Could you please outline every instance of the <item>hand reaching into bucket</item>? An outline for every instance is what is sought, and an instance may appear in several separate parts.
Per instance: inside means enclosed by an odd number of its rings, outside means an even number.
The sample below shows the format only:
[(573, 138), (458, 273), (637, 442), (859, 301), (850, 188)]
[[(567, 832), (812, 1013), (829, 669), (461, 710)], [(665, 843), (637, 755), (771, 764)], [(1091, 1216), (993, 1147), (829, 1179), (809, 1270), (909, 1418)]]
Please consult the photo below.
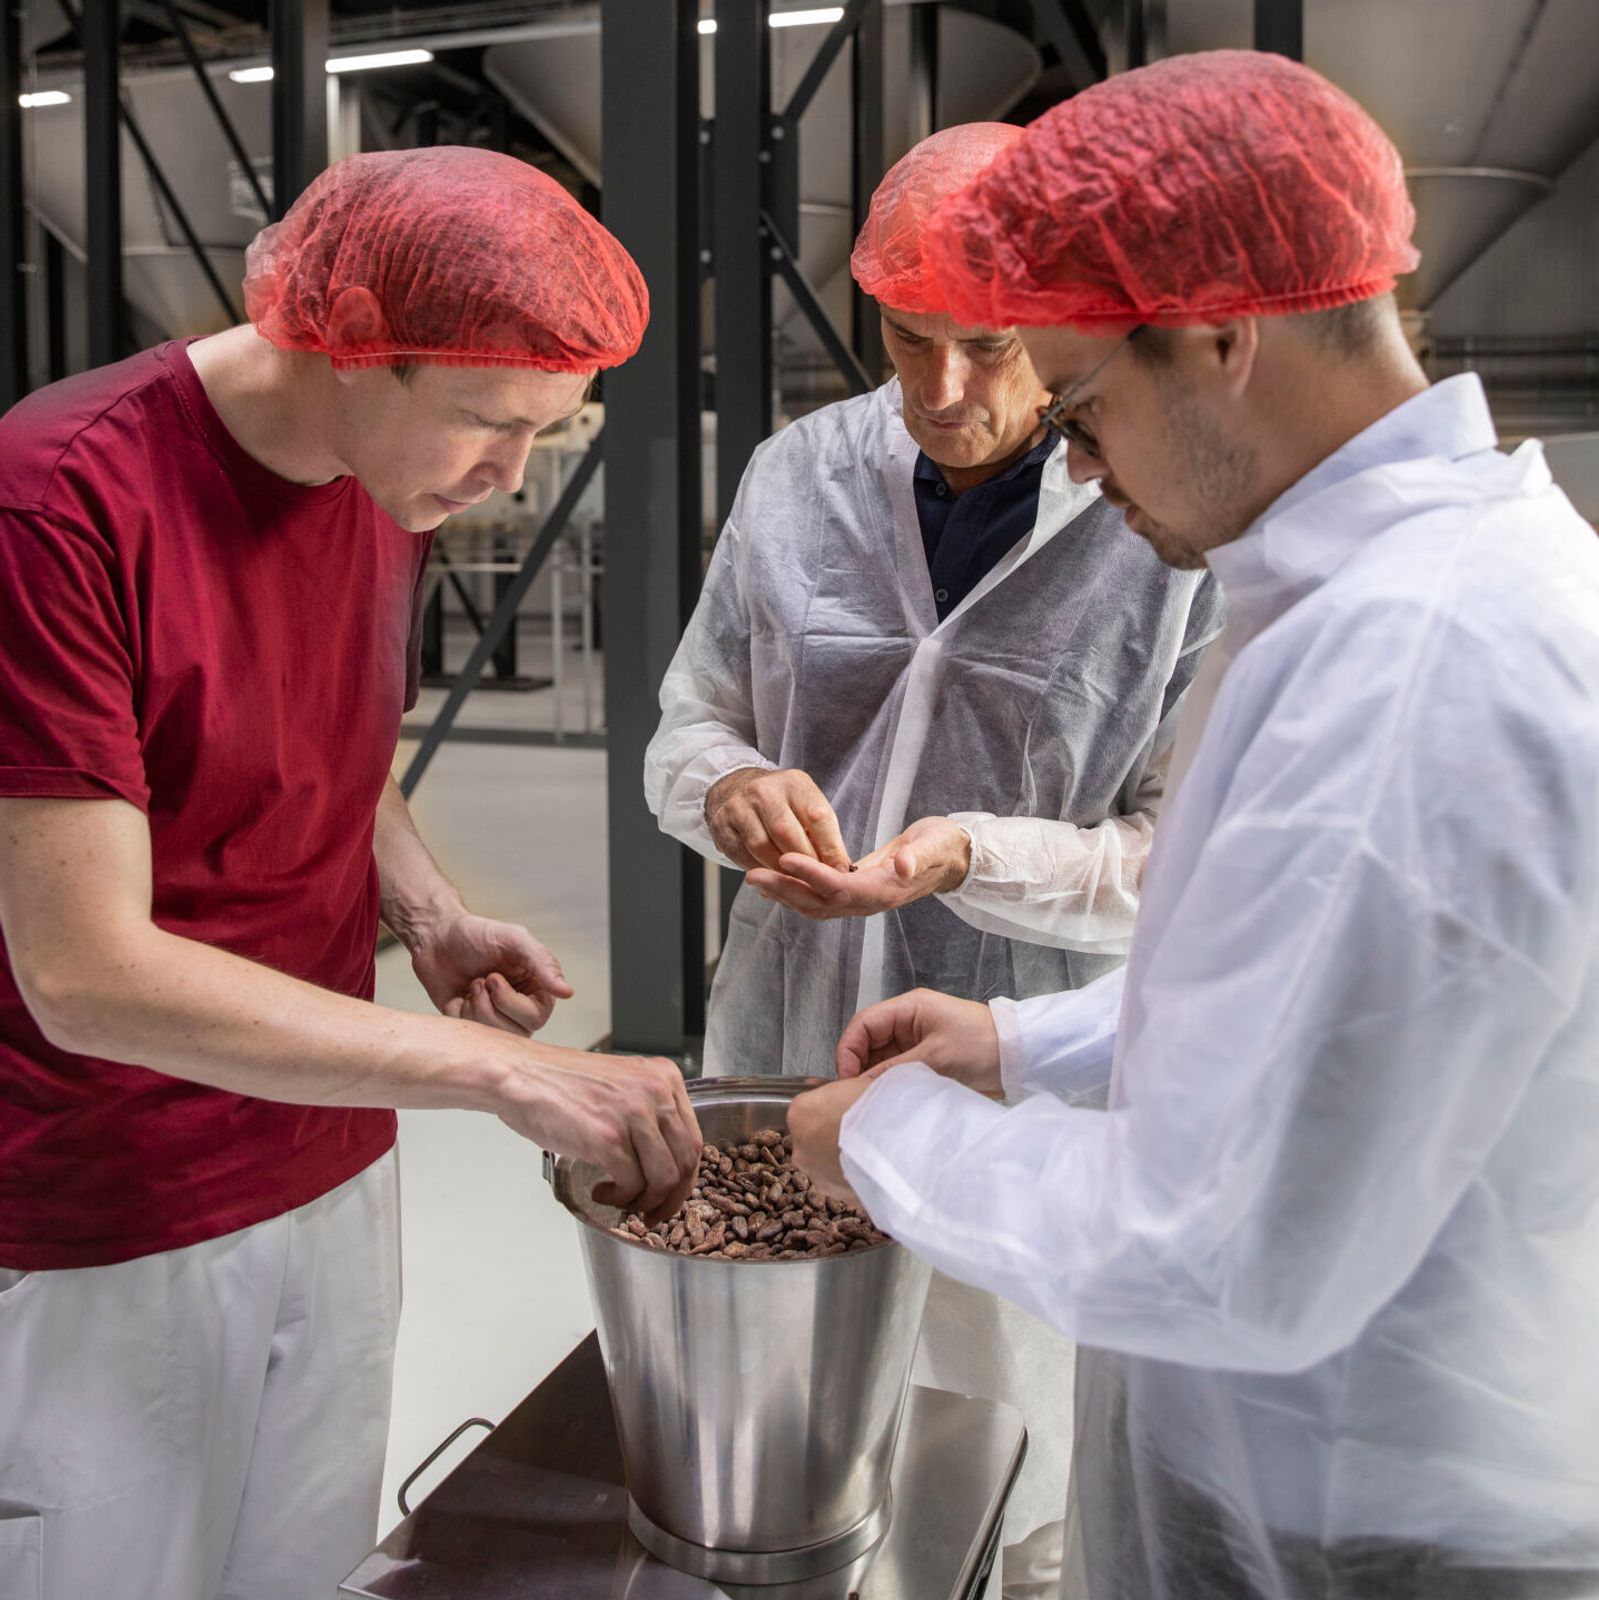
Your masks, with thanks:
[(702, 1138), (679, 1068), (663, 1058), (616, 1057), (552, 1046), (539, 1046), (536, 1057), (530, 1051), (527, 1069), (504, 1086), (498, 1111), (504, 1123), (545, 1149), (596, 1164), (608, 1174), (609, 1181), (596, 1186), (595, 1197), (603, 1204), (640, 1212), (651, 1222), (679, 1210), (696, 1178)]
[(788, 1128), (793, 1138), (793, 1162), (809, 1176), (813, 1185), (827, 1198), (838, 1200), (867, 1214), (844, 1173), (841, 1162), (840, 1137), (842, 1120), (869, 1088), (883, 1069), (874, 1068), (851, 1079), (842, 1079), (797, 1096), (789, 1107)]

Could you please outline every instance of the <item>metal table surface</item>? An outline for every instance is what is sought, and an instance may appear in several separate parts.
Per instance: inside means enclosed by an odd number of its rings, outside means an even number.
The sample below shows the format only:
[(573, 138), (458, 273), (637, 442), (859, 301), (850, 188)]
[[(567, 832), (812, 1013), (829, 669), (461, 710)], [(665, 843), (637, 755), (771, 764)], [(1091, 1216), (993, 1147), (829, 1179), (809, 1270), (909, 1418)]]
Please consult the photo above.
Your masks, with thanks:
[(974, 1600), (996, 1547), (1000, 1517), (1026, 1448), (1020, 1414), (1005, 1405), (920, 1387), (911, 1388), (893, 1471), (893, 1520), (882, 1542), (850, 1567), (800, 1584), (731, 1587), (679, 1572), (648, 1555), (628, 1531), (621, 1460), (597, 1338), (592, 1334), (429, 1495), (340, 1586), (339, 1595), (386, 1600), (751, 1600)]

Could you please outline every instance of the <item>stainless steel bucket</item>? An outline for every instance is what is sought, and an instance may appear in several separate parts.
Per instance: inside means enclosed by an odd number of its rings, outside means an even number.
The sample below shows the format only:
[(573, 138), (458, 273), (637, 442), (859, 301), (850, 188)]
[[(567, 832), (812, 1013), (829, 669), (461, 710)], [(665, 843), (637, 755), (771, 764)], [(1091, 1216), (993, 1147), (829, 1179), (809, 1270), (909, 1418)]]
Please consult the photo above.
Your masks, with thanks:
[[(556, 1195), (577, 1217), (626, 1473), (632, 1531), (653, 1555), (699, 1576), (738, 1583), (791, 1583), (845, 1566), (875, 1544), (888, 1526), (890, 1470), (931, 1270), (896, 1244), (820, 1259), (760, 1262), (714, 1260), (640, 1248), (608, 1233), (619, 1213), (592, 1200), (598, 1169), (563, 1158), (546, 1166)], [(690, 1083), (689, 1093), (706, 1140), (723, 1141), (786, 1122), (787, 1102), (822, 1079), (723, 1078)]]

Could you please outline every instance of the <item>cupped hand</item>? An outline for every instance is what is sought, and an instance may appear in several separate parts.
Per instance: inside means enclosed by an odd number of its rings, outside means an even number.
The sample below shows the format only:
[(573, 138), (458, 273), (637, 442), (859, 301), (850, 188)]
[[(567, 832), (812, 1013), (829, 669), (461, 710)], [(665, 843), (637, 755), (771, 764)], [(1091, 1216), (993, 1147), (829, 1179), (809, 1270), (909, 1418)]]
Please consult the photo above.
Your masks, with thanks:
[(775, 870), (763, 867), (749, 872), (746, 880), (768, 900), (776, 901), (814, 920), (873, 915), (937, 893), (947, 893), (961, 885), (970, 868), (970, 840), (965, 830), (946, 817), (920, 818), (902, 833), (846, 870), (795, 852), (781, 856)]
[(443, 1013), (525, 1035), (533, 1034), (547, 1022), (557, 1002), (575, 993), (554, 955), (524, 927), (463, 912), (427, 927), (413, 949), (413, 969), (435, 1006)]
[(786, 1127), (793, 1138), (792, 1161), (809, 1175), (814, 1188), (824, 1196), (860, 1208), (861, 1203), (845, 1175), (841, 1164), (840, 1136), (842, 1120), (872, 1085), (875, 1071), (851, 1080), (840, 1080), (798, 1095), (790, 1104)]

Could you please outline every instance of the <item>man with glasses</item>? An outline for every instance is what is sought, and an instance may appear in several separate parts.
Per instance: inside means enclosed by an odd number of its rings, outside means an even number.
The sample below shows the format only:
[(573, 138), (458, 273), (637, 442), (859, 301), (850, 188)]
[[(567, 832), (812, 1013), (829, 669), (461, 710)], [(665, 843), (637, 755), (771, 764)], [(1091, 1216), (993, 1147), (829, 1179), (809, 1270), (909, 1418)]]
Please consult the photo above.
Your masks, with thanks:
[[(919, 983), (978, 999), (1069, 990), (1119, 965), (1128, 945), (1180, 703), (1219, 618), (1218, 593), (1205, 575), (1167, 570), (1092, 485), (1072, 484), (1060, 439), (1040, 422), (1048, 402), (1013, 331), (953, 319), (926, 267), (921, 226), (934, 207), (1021, 134), (1014, 126), (970, 125), (940, 132), (907, 155), (881, 183), (851, 262), (858, 283), (878, 301), (895, 378), (874, 393), (823, 408), (779, 432), (752, 459), (686, 636), (661, 689), (662, 723), (647, 755), (647, 796), (664, 829), (710, 858), (745, 871), (709, 1004), (708, 1072), (829, 1074), (842, 1025), (859, 1006)], [(1069, 1442), (1070, 1348), (1033, 1320), (948, 1282), (931, 1296), (924, 1348), (933, 1381), (1026, 1405), (1033, 1442), (1007, 1527), (1006, 1595), (1051, 1593)]]
[(1406, 344), (1391, 290), (1418, 263), (1399, 153), (1361, 108), (1315, 72), (1275, 56), (1233, 51), (1173, 59), (1113, 78), (1049, 112), (933, 221), (930, 245), (957, 316), (1015, 323), (1070, 435), (1073, 477), (1096, 483), (1165, 562), (1220, 578), (1230, 614), (1191, 697), (1128, 965), (1070, 995), (984, 1006), (921, 992), (870, 1009), (846, 1030), (836, 1082), (791, 1107), (796, 1156), (833, 1195), (853, 1188), (879, 1224), (948, 1273), (1001, 1294), (1080, 1341), (1067, 1595), (1076, 1600), (1587, 1600), (1599, 1595), (1599, 581), (1599, 544), (1552, 481), (1536, 441), (1502, 454), (1475, 374), (1429, 384)]

